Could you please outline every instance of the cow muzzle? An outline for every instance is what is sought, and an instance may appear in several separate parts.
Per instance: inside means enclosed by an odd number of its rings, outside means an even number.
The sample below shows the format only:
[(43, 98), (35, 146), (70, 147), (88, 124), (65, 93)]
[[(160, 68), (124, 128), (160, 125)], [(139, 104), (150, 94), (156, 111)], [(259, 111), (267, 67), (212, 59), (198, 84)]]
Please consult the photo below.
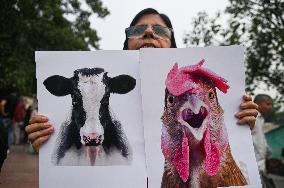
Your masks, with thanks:
[(98, 135), (95, 133), (90, 133), (92, 134), (83, 135), (83, 140), (85, 145), (88, 146), (97, 146), (102, 144), (103, 140), (103, 135)]
[(104, 138), (104, 131), (101, 125), (99, 125), (95, 123), (86, 123), (80, 130), (81, 143), (86, 146), (95, 146), (102, 145)]

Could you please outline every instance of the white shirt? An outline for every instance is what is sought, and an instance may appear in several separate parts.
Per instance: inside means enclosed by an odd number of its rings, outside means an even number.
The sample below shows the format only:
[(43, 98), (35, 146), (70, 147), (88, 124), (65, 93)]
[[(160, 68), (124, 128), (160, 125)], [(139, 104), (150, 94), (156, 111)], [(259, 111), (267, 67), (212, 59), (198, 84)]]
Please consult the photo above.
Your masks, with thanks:
[(265, 171), (265, 160), (269, 151), (269, 147), (268, 145), (263, 131), (264, 119), (261, 115), (260, 113), (259, 113), (256, 119), (255, 127), (254, 128), (251, 133), (252, 133), (253, 142), (255, 154), (259, 170), (261, 171)]

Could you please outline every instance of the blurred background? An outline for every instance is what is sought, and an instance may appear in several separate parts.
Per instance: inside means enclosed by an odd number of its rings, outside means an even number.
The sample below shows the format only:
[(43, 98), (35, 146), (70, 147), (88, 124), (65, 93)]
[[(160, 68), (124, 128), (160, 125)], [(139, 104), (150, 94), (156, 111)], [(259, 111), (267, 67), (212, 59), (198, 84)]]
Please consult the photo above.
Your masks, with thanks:
[(28, 144), (24, 129), (31, 115), (37, 112), (36, 95), (36, 86), (34, 52), (38, 50), (45, 51), (88, 50), (121, 50), (125, 39), (124, 29), (129, 26), (132, 19), (140, 10), (150, 7), (168, 15), (172, 22), (178, 47), (182, 48), (200, 46), (232, 45), (240, 44), (245, 46), (246, 92), (254, 96), (260, 93), (269, 94), (273, 100), (273, 108), (265, 118), (266, 123), (264, 129), (267, 140), (272, 150), (272, 157), (284, 161), (284, 34), (284, 0), (220, 0), (216, 1), (204, 0), (181, 0), (177, 1), (163, 0), (142, 1), (136, 0), (122, 0), (118, 1), (104, 0), (11, 0), (1, 2), (0, 13), (0, 91), (0, 118), (5, 117), (5, 107), (9, 106), (11, 113), (18, 114), (18, 120), (13, 120), (18, 125), (15, 138), (10, 141), (7, 158), (4, 162), (0, 176), (0, 187), (10, 188), (15, 187), (27, 187), (31, 188), (38, 187), (38, 156)]

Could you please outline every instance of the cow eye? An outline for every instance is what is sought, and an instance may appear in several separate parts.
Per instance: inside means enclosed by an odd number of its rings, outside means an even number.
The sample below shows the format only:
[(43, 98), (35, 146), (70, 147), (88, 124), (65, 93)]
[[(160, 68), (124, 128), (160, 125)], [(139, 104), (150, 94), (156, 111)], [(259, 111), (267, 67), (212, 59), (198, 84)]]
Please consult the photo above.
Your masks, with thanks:
[(215, 98), (215, 94), (213, 92), (209, 92), (208, 96), (210, 100), (214, 99)]
[(174, 96), (169, 95), (167, 99), (167, 106), (170, 107), (174, 106), (175, 104), (175, 100)]

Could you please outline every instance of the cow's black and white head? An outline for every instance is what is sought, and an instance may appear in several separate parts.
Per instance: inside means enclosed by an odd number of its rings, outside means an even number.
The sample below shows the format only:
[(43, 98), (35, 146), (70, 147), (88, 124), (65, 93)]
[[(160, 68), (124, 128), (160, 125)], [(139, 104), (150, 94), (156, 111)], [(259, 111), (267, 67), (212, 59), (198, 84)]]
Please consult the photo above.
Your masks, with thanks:
[[(109, 111), (108, 107), (109, 97), (111, 93), (125, 94), (132, 90), (136, 84), (136, 80), (128, 75), (120, 75), (112, 78), (107, 75), (103, 68), (82, 68), (74, 71), (74, 76), (70, 78), (66, 78), (58, 75), (51, 76), (44, 81), (45, 86), (50, 93), (56, 96), (65, 96), (70, 94), (72, 98), (72, 107), (73, 107), (71, 116), (72, 126), (72, 130), (67, 133), (76, 138), (72, 138), (74, 141), (68, 145), (74, 144), (78, 147), (82, 144), (86, 146), (96, 146), (102, 144), (106, 135), (105, 131), (112, 128), (106, 127), (111, 119), (112, 118), (101, 114)], [(104, 121), (101, 117), (104, 116)]]

